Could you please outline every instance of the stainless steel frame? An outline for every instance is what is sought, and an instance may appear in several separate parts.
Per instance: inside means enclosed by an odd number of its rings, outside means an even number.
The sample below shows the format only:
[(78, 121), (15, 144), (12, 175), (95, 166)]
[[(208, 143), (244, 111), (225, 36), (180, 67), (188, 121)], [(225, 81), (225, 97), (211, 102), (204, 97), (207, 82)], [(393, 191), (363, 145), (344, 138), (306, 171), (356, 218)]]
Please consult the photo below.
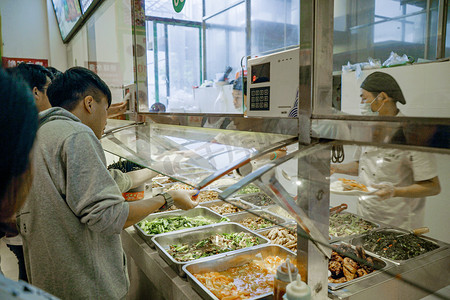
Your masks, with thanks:
[[(298, 135), (299, 143), (309, 163), (316, 166), (318, 170), (303, 170), (299, 176), (310, 178), (310, 182), (318, 183), (310, 187), (302, 207), (297, 207), (297, 211), (307, 212), (309, 218), (316, 220), (321, 224), (327, 223), (329, 211), (329, 183), (322, 177), (316, 174), (329, 172), (328, 167), (322, 161), (329, 161), (329, 147), (333, 144), (351, 144), (385, 146), (394, 146), (400, 148), (429, 151), (439, 153), (450, 154), (448, 135), (450, 131), (450, 118), (414, 118), (398, 117), (392, 118), (331, 115), (332, 68), (333, 62), (333, 22), (334, 0), (300, 0), (300, 20), (299, 111), (298, 119), (290, 119), (289, 133), (271, 125), (280, 120), (272, 119), (262, 119), (264, 124), (259, 131)], [(398, 266), (395, 272), (411, 282), (421, 282), (423, 286), (430, 286), (428, 290), (420, 290), (408, 283), (397, 279), (391, 274), (381, 273), (372, 277), (370, 282), (364, 280), (357, 284), (347, 286), (345, 290), (336, 291), (332, 296), (339, 299), (366, 299), (376, 293), (378, 298), (415, 298), (424, 295), (448, 284), (450, 250), (446, 249), (432, 258), (428, 257), (414, 265)], [(299, 256), (308, 271), (307, 279), (313, 293), (313, 298), (323, 299), (327, 298), (327, 259), (308, 239), (302, 239), (299, 234), (298, 249), (305, 250), (306, 256)], [(140, 116), (151, 122), (184, 125), (189, 125), (189, 117), (196, 115), (174, 114), (166, 114), (156, 115), (138, 110)], [(437, 58), (445, 56), (445, 24), (448, 0), (439, 0), (439, 12)], [(337, 135), (326, 132), (318, 132), (311, 130), (316, 126), (332, 126), (340, 128)], [(238, 184), (242, 186), (251, 182), (269, 168), (270, 164), (265, 168), (257, 170), (253, 176), (246, 177)], [(415, 137), (411, 135), (419, 125), (426, 128), (433, 135)], [(392, 140), (395, 131), (404, 131), (404, 140)], [(137, 91), (148, 87), (137, 80)], [(328, 235), (328, 228), (316, 228), (321, 234)], [(250, 0), (246, 0), (247, 16), (250, 16)], [(434, 273), (442, 269), (442, 265), (447, 271), (440, 276)], [(335, 140), (329, 145), (322, 143), (328, 140)], [(250, 24), (247, 24), (247, 33), (250, 37)], [(135, 59), (146, 61), (146, 55)], [(438, 138), (440, 133), (444, 134), (444, 140)], [(242, 118), (242, 116), (230, 115), (231, 118)], [(239, 130), (254, 130), (249, 128)], [(206, 45), (205, 38), (202, 45)], [(247, 42), (247, 51), (250, 46)], [(380, 289), (381, 284), (385, 289)]]

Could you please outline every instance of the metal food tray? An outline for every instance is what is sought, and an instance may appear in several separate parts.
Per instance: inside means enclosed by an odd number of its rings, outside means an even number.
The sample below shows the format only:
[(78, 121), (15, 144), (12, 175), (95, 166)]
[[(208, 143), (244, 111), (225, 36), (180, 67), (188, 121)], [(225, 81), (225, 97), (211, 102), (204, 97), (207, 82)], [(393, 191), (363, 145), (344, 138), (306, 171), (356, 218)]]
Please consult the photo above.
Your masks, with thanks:
[(360, 219), (371, 223), (376, 227), (364, 233), (361, 233), (344, 236), (337, 237), (337, 236), (332, 235), (329, 233), (331, 243), (339, 241), (348, 241), (353, 238), (364, 235), (368, 232), (370, 232), (379, 229), (383, 227), (380, 223), (374, 221), (349, 212), (341, 212), (338, 214), (343, 214), (352, 215)]
[[(199, 206), (211, 208), (212, 206), (217, 205), (219, 206), (223, 204), (229, 203), (234, 204), (234, 203), (239, 207), (241, 207), (247, 210), (257, 208), (251, 204), (239, 199), (227, 199), (227, 201), (220, 200), (216, 200), (205, 202), (199, 203)], [(229, 216), (237, 213), (233, 213), (231, 214), (224, 214), (224, 216)], [(240, 213), (242, 212), (237, 212)]]
[[(366, 252), (366, 256), (371, 257), (374, 263), (375, 269), (374, 271), (368, 274), (346, 282), (342, 283), (328, 283), (328, 287), (332, 290), (336, 290), (340, 289), (349, 285), (355, 284), (364, 280), (370, 280), (370, 278), (384, 271), (393, 267), (394, 265), (389, 261), (385, 259), (377, 257), (370, 253), (370, 254)], [(337, 245), (344, 244), (348, 245), (355, 249), (355, 246), (353, 246), (347, 243), (343, 242), (337, 242), (332, 245)]]
[[(256, 255), (260, 254), (263, 259), (268, 256), (278, 256), (285, 260), (288, 256), (292, 261), (296, 261), (296, 255), (294, 252), (290, 251), (283, 247), (276, 245), (261, 245), (236, 251), (233, 253), (222, 254), (215, 259), (208, 259), (197, 262), (187, 264), (183, 266), (183, 270), (187, 276), (188, 282), (190, 282), (193, 288), (203, 299), (211, 300), (219, 300), (213, 293), (198, 280), (195, 278), (194, 274), (200, 273), (224, 271), (232, 267), (236, 267), (241, 266), (254, 260)], [(247, 299), (272, 299), (273, 293), (271, 292)]]
[[(272, 206), (263, 207), (263, 209), (275, 214), (276, 214), (290, 221), (295, 222), (295, 218), (292, 216), (285, 210), (280, 206), (278, 205), (270, 205)], [(285, 216), (280, 214), (278, 210), (283, 210), (287, 215)], [(289, 216), (289, 217), (287, 216), (288, 214)]]
[[(418, 259), (421, 259), (427, 256), (431, 255), (444, 249), (448, 247), (447, 243), (423, 236), (418, 237), (434, 244), (439, 247), (435, 249), (407, 260), (395, 260), (384, 257), (378, 254), (372, 252), (368, 249), (364, 248), (364, 250), (374, 256), (393, 263), (394, 264), (398, 265)], [(389, 232), (393, 232), (401, 234), (409, 234), (410, 232), (402, 229), (394, 228), (380, 228), (371, 232), (377, 232), (382, 231)], [(365, 234), (354, 238), (349, 241), (353, 245), (363, 245), (364, 239), (367, 234)]]
[[(263, 192), (259, 192), (261, 193), (245, 194), (237, 195), (239, 198), (255, 206), (262, 208), (267, 207), (272, 205), (276, 205), (276, 204), (275, 200), (274, 200)], [(258, 205), (258, 200), (253, 199), (251, 198), (258, 197), (262, 197), (260, 196), (264, 196), (268, 198), (273, 203), (266, 205)]]
[[(237, 191), (233, 194), (233, 197), (239, 197), (244, 196), (257, 194), (263, 192), (260, 188), (255, 185), (250, 183), (251, 184), (248, 184), (244, 186)], [(250, 185), (251, 185), (258, 188), (259, 190), (258, 192), (246, 193), (238, 193), (239, 191), (249, 185)]]
[[(158, 218), (162, 218), (178, 216), (193, 217), (199, 216), (203, 216), (214, 221), (217, 221), (217, 223), (223, 218), (230, 220), (226, 217), (220, 215), (206, 207), (196, 207), (189, 210), (178, 210), (156, 213), (154, 213), (146, 217), (144, 220), (152, 221)], [(139, 236), (141, 236), (144, 240), (151, 248), (156, 248), (151, 238), (159, 234), (148, 234), (137, 224), (133, 224)], [(176, 232), (191, 230), (192, 228), (187, 228), (185, 229), (176, 230)], [(195, 228), (199, 227), (192, 227)]]
[[(288, 221), (287, 223), (281, 225), (284, 225), (282, 226), (275, 226), (262, 229), (258, 230), (257, 232), (264, 237), (265, 237), (265, 234), (269, 232), (273, 229), (279, 227), (285, 227), (291, 229), (297, 233), (297, 223)], [(292, 250), (291, 250), (284, 246), (279, 244), (273, 244), (271, 240), (269, 239), (270, 244), (273, 245), (277, 245), (294, 252), (295, 253), (297, 252)]]
[[(222, 223), (218, 224), (214, 224), (195, 228), (183, 232), (183, 235), (179, 232), (175, 232), (160, 234), (153, 237), (152, 240), (156, 247), (160, 255), (168, 264), (174, 270), (181, 276), (185, 276), (186, 275), (182, 269), (183, 265), (193, 262), (200, 261), (211, 258), (216, 258), (219, 254), (213, 255), (208, 257), (197, 259), (187, 262), (182, 262), (176, 261), (166, 250), (171, 246), (169, 245), (187, 243), (192, 244), (216, 234), (229, 233), (235, 233), (244, 232), (256, 237), (261, 241), (260, 245), (269, 243), (268, 239), (256, 233), (237, 223)], [(238, 251), (241, 249), (228, 252), (230, 253)]]
[[(258, 232), (262, 230), (263, 230), (275, 227), (277, 225), (283, 224), (287, 222), (289, 222), (284, 218), (280, 216), (272, 213), (265, 210), (258, 209), (254, 209), (250, 211), (252, 212), (241, 212), (229, 215), (228, 216), (228, 217), (232, 223), (233, 222), (239, 223), (243, 220), (250, 217), (251, 218), (257, 218), (258, 216), (262, 216), (267, 215), (265, 216), (271, 217), (275, 220), (273, 225), (268, 227), (258, 229), (254, 229), (248, 228), (251, 230)], [(246, 225), (240, 224), (244, 226)], [(257, 216), (254, 215), (256, 214)]]

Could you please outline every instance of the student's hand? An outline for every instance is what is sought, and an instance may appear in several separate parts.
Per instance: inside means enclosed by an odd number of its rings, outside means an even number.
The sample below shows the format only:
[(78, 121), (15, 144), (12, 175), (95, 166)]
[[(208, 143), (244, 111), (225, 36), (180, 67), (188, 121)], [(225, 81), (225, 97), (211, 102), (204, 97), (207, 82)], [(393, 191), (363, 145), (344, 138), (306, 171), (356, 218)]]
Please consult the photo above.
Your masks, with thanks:
[(126, 111), (128, 102), (131, 94), (127, 94), (125, 97), (123, 102), (111, 104), (111, 105), (108, 109), (107, 114), (108, 112), (108, 118), (110, 118), (118, 116), (124, 114)]
[(188, 210), (193, 208), (197, 206), (198, 205), (198, 201), (193, 201), (191, 197), (198, 192), (195, 190), (171, 190), (166, 192), (172, 196), (175, 206), (184, 210)]

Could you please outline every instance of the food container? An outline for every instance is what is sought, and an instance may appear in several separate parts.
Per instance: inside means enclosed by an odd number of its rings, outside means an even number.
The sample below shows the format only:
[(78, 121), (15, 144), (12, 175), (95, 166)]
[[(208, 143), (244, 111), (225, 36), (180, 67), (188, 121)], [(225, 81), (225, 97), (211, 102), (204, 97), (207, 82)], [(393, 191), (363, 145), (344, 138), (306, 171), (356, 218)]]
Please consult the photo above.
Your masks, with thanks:
[(252, 194), (260, 193), (261, 192), (260, 188), (252, 184), (249, 184), (243, 187), (234, 194), (234, 196), (238, 196)]
[[(182, 268), (185, 264), (216, 257), (223, 254), (212, 255), (208, 257), (197, 259), (187, 262), (180, 262), (174, 259), (167, 251), (172, 244), (181, 244), (186, 243), (193, 244), (211, 236), (212, 235), (226, 233), (237, 233), (242, 232), (249, 233), (250, 235), (259, 239), (260, 244), (269, 244), (269, 240), (237, 223), (221, 223), (219, 224), (214, 224), (195, 228), (185, 231), (181, 234), (178, 232), (174, 232), (157, 235), (152, 238), (153, 243), (154, 243), (160, 255), (168, 264), (173, 269), (181, 276), (186, 276)], [(228, 252), (229, 253), (238, 251), (241, 249)]]
[[(277, 245), (288, 248), (290, 251), (297, 252), (297, 239), (296, 235), (297, 231), (297, 224), (292, 222), (288, 222), (288, 223), (283, 224), (283, 227), (279, 226), (276, 226), (259, 230), (258, 233), (267, 238), (268, 238), (271, 244)], [(292, 241), (288, 236), (279, 237), (278, 235), (275, 237), (271, 238), (267, 235), (274, 229), (278, 229), (282, 231), (282, 233), (291, 234), (294, 238)], [(292, 230), (296, 233), (295, 234), (291, 233), (286, 230), (285, 231), (286, 227)]]
[[(328, 285), (329, 289), (333, 290), (337, 290), (352, 284), (354, 284), (366, 279), (370, 280), (370, 278), (394, 266), (392, 263), (386, 260), (377, 257), (373, 255), (366, 252), (366, 256), (371, 258), (373, 262), (374, 266), (374, 270), (370, 273), (360, 277), (341, 283), (330, 283), (329, 281)], [(345, 245), (349, 246), (353, 249), (355, 249), (355, 247), (343, 242), (337, 242), (332, 245), (334, 246)], [(341, 256), (345, 258), (346, 257), (341, 255)]]
[[(229, 219), (218, 214), (208, 208), (204, 207), (196, 207), (189, 210), (177, 210), (158, 213), (151, 214), (144, 219), (150, 221), (160, 218), (179, 216), (191, 217), (202, 216), (206, 218), (210, 219), (218, 223), (223, 218)], [(158, 234), (149, 234), (144, 231), (138, 224), (133, 224), (139, 236), (141, 236), (148, 245), (153, 248), (155, 247), (154, 243), (152, 242), (152, 238)], [(182, 231), (191, 230), (193, 228), (187, 228), (185, 229), (176, 230), (177, 232)], [(192, 227), (197, 228), (199, 227)]]
[(239, 194), (239, 198), (245, 201), (261, 208), (276, 204), (276, 202), (267, 195), (264, 193), (254, 193), (256, 194), (240, 195)]
[(172, 184), (176, 182), (175, 180), (167, 176), (157, 176), (153, 178), (152, 177), (152, 182), (156, 182), (163, 186), (170, 184)]
[(216, 188), (221, 190), (222, 191), (223, 191), (232, 185), (238, 182), (238, 181), (236, 178), (228, 176), (224, 176), (224, 177), (218, 179), (212, 182), (208, 187), (212, 188)]
[[(219, 200), (219, 194), (221, 191), (217, 189), (210, 189), (206, 188), (201, 190), (196, 199), (198, 201), (201, 203), (203, 202), (207, 202), (217, 200)], [(178, 183), (173, 184), (164, 188), (163, 191), (174, 190), (194, 190), (194, 188), (186, 184), (178, 182)]]
[[(398, 260), (383, 256), (384, 255), (373, 252), (375, 250), (372, 246), (372, 249), (368, 249), (364, 247), (364, 243), (369, 234), (366, 234), (361, 236), (351, 239), (351, 244), (357, 246), (355, 245), (359, 245), (363, 246), (364, 250), (370, 253), (374, 256), (382, 258), (391, 262), (398, 265), (402, 264), (406, 262), (410, 262), (411, 260), (420, 259), (442, 250), (443, 249), (447, 248), (447, 244), (443, 242), (432, 239), (424, 236), (416, 237), (426, 243), (437, 248), (432, 250), (405, 260)], [(405, 234), (409, 234), (410, 232), (405, 230), (393, 228), (382, 228), (372, 231), (372, 233), (394, 233), (400, 235)]]
[(257, 216), (262, 216), (270, 220), (273, 220), (273, 224), (268, 227), (253, 229), (255, 228), (248, 228), (248, 229), (256, 231), (264, 230), (268, 228), (271, 228), (277, 225), (283, 224), (287, 222), (287, 220), (283, 218), (282, 217), (266, 211), (258, 209), (255, 209), (250, 212), (242, 212), (234, 214), (228, 216), (231, 222), (235, 222), (245, 226), (247, 226), (241, 223), (244, 220), (248, 218), (256, 219), (261, 218)]
[(262, 208), (264, 209), (275, 214), (280, 216), (288, 220), (293, 221), (295, 222), (295, 218), (292, 216), (285, 210), (279, 206), (278, 205), (275, 205), (271, 206)]
[[(250, 262), (260, 255), (263, 259), (269, 256), (278, 256), (283, 259), (290, 258), (291, 262), (296, 260), (296, 254), (286, 249), (286, 248), (275, 245), (262, 245), (240, 250), (231, 253), (223, 254), (214, 259), (208, 259), (196, 262), (189, 263), (183, 266), (183, 270), (187, 276), (188, 281), (190, 282), (194, 290), (204, 299), (211, 299), (218, 300), (218, 298), (193, 275), (197, 273), (216, 272), (224, 271), (232, 267), (236, 267), (241, 266)], [(272, 299), (272, 292), (264, 294), (248, 299)]]
[[(348, 240), (351, 238), (365, 234), (370, 231), (375, 230), (381, 227), (378, 223), (363, 218), (355, 214), (347, 212), (341, 212), (341, 213), (334, 215), (330, 215), (330, 223), (329, 234), (332, 242), (343, 240)], [(340, 230), (332, 225), (340, 223)], [(368, 228), (373, 227), (364, 232), (363, 227)], [(354, 224), (356, 222), (361, 225), (349, 225)], [(339, 219), (334, 219), (334, 216)]]
[[(227, 199), (227, 201), (219, 200), (215, 200), (213, 201), (200, 203), (199, 206), (211, 208), (214, 206), (220, 206), (229, 203), (234, 204), (238, 207), (243, 209), (246, 210), (254, 209), (256, 207), (244, 201), (237, 199)], [(224, 216), (228, 216), (235, 213), (230, 214), (226, 213), (225, 212)], [(217, 213), (221, 214), (218, 212), (217, 212)]]

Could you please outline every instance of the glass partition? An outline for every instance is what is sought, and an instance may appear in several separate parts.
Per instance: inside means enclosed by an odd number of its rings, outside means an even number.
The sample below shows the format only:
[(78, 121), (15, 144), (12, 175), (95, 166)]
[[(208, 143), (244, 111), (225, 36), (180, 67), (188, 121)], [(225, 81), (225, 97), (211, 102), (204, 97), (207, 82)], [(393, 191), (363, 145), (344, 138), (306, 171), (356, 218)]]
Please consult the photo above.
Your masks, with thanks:
[(263, 0), (261, 1), (251, 1), (251, 51), (246, 55), (262, 55), (266, 53), (270, 53), (294, 46), (298, 46), (299, 42), (300, 12), (300, 1), (296, 0)]
[(107, 131), (101, 141), (104, 149), (106, 151), (150, 169), (196, 188), (201, 188), (226, 175), (236, 169), (242, 167), (241, 172), (251, 172), (252, 168), (250, 161), (255, 158), (282, 147), (295, 142), (296, 138), (284, 135), (248, 132), (229, 132), (212, 129), (142, 123), (134, 126), (128, 126), (114, 130)]
[[(222, 188), (219, 197), (224, 201), (244, 211), (223, 214), (232, 220), (246, 226), (268, 238), (274, 243), (296, 251), (303, 244), (292, 243), (296, 238), (313, 241), (313, 246), (324, 254), (333, 251), (329, 260), (328, 297), (335, 299), (351, 299), (375, 293), (388, 300), (393, 293), (407, 297), (420, 298), (448, 286), (449, 281), (434, 273), (448, 268), (450, 251), (446, 229), (450, 225), (445, 215), (448, 192), (446, 187), (448, 155), (405, 149), (356, 145), (344, 145), (345, 159), (338, 163), (333, 163), (322, 154), (330, 150), (331, 144), (318, 144), (307, 147), (303, 147), (281, 159), (266, 164), (231, 186)], [(415, 184), (427, 186), (427, 196), (413, 196), (385, 198), (385, 191), (394, 186), (399, 190), (411, 188)], [(347, 256), (355, 262), (355, 274), (351, 276), (340, 268), (344, 268), (342, 261)], [(410, 234), (409, 230), (426, 226), (430, 232), (419, 235)], [(359, 161), (359, 172), (352, 173), (348, 165)], [(216, 202), (210, 205), (219, 210), (220, 202)], [(410, 170), (411, 156), (415, 164)], [(299, 268), (305, 268), (306, 263)]]
[(422, 117), (447, 118), (450, 114), (450, 102), (447, 79), (450, 68), (448, 61), (435, 61), (440, 56), (437, 45), (440, 25), (438, 27), (440, 5), (438, 0), (408, 1), (376, 0), (362, 1), (336, 0), (334, 4), (333, 59), (333, 85), (330, 93), (319, 93), (316, 97), (314, 111), (323, 114), (322, 106), (331, 102), (334, 109), (345, 115), (362, 115), (369, 120), (374, 120), (378, 117)]

